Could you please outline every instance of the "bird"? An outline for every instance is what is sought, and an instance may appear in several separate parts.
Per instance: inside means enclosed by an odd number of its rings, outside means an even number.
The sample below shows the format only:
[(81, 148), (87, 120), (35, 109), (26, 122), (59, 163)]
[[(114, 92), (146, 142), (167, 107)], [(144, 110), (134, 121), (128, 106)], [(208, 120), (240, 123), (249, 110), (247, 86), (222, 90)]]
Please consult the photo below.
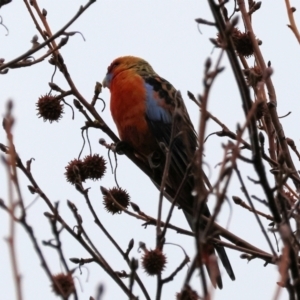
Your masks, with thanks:
[[(167, 179), (165, 183), (165, 196), (172, 201), (187, 172), (193, 161), (198, 142), (197, 134), (193, 126), (180, 92), (175, 89), (171, 83), (158, 75), (147, 61), (141, 58), (133, 56), (123, 56), (117, 58), (108, 66), (106, 75), (103, 81), (102, 85), (110, 90), (110, 108), (112, 117), (116, 125), (122, 145), (130, 147), (138, 158), (148, 165), (152, 169), (151, 179), (159, 189), (162, 180), (168, 149), (171, 155)], [(183, 184), (178, 197), (177, 203), (183, 211), (192, 230), (194, 226), (193, 217), (195, 198), (193, 191), (195, 187), (195, 176), (188, 174)], [(235, 280), (235, 276), (224, 247), (220, 245), (209, 244), (204, 247), (208, 256), (215, 257), (215, 249), (231, 280)], [(218, 265), (212, 270), (209, 266), (208, 259), (203, 259), (207, 269), (213, 285), (222, 289), (223, 285)], [(201, 212), (207, 217), (211, 217), (206, 201)], [(205, 225), (202, 221), (199, 228), (204, 231)], [(201, 184), (205, 192), (207, 192), (206, 184)]]

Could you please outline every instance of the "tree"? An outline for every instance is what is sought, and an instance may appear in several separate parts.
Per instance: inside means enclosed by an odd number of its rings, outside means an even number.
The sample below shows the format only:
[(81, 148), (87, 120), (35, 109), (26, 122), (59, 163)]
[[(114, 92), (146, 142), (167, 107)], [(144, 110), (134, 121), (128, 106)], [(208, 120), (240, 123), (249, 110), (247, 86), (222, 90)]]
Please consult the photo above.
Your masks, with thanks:
[[(186, 5), (158, 4), (146, 8), (141, 4), (107, 4), (91, 1), (75, 12), (73, 1), (61, 3), (61, 7), (46, 2), (26, 1), (21, 5), (15, 1), (2, 7), (2, 30), (1, 51), (4, 58), (0, 66), (5, 94), (3, 98), (12, 97), (5, 109), (2, 138), (3, 166), (2, 178), (8, 177), (8, 197), (2, 194), (3, 235), (7, 236), (13, 277), (6, 276), (2, 282), (13, 282), (18, 299), (31, 295), (53, 298), (52, 293), (46, 295), (36, 287), (40, 274), (45, 274), (56, 293), (61, 294), (58, 282), (64, 282), (68, 293), (81, 298), (80, 288), (73, 289), (73, 278), (80, 278), (88, 296), (95, 296), (95, 281), (105, 290), (103, 297), (124, 298), (131, 294), (131, 280), (136, 271), (141, 280), (134, 282), (132, 293), (142, 299), (146, 297), (139, 285), (143, 284), (152, 298), (156, 296), (156, 281), (143, 275), (141, 264), (135, 269), (144, 252), (155, 248), (155, 227), (148, 224), (146, 230), (139, 227), (142, 222), (155, 223), (159, 194), (146, 176), (142, 175), (146, 170), (132, 152), (120, 157), (114, 154), (111, 142), (118, 142), (108, 109), (103, 106), (109, 99), (108, 93), (101, 90), (98, 84), (106, 72), (105, 68), (113, 58), (129, 53), (147, 58), (159, 72), (181, 90), (197, 128), (200, 105), (202, 118), (199, 129), (204, 145), (203, 166), (214, 188), (208, 198), (213, 214), (223, 226), (218, 231), (231, 242), (224, 245), (237, 250), (229, 254), (243, 253), (242, 260), (233, 260), (234, 269), (239, 263), (249, 276), (238, 276), (242, 272), (238, 267), (237, 282), (227, 282), (224, 274), (224, 290), (216, 292), (216, 297), (225, 297), (231, 283), (236, 299), (247, 298), (247, 292), (238, 293), (254, 275), (248, 270), (253, 267), (257, 277), (268, 269), (273, 279), (273, 286), (262, 279), (261, 284), (268, 286), (268, 297), (285, 287), (291, 299), (298, 299), (297, 236), (298, 195), (297, 150), (297, 132), (293, 132), (288, 124), (297, 124), (293, 114), (284, 119), (277, 118), (297, 105), (286, 101), (297, 94), (288, 94), (297, 90), (296, 77), (291, 70), (296, 70), (298, 62), (293, 60), (293, 48), (298, 37), (296, 26), (293, 22), (294, 10), (288, 7), (288, 14), (281, 8), (280, 15), (275, 13), (276, 8), (249, 1), (247, 8), (242, 1), (217, 6), (211, 0), (200, 6), (204, 9), (211, 8), (212, 16), (206, 17), (195, 3), (195, 10)], [(194, 259), (194, 242), (191, 237), (168, 230), (164, 249), (168, 264), (162, 278), (167, 278), (177, 267), (181, 267), (173, 282), (164, 283), (162, 299), (171, 298), (181, 291), (185, 279), (187, 258)], [(126, 190), (137, 207), (126, 209), (137, 218), (133, 218), (123, 211), (121, 215), (108, 215), (102, 205), (103, 200), (99, 190), (100, 184), (105, 197), (110, 197), (117, 182)], [(96, 155), (96, 174), (80, 173), (80, 164), (91, 160), (90, 154)], [(210, 282), (206, 291), (195, 272), (190, 286), (201, 295), (210, 292)], [(170, 223), (180, 228), (189, 229), (176, 208)], [(102, 157), (107, 160), (110, 154), (114, 174), (109, 174), (110, 162), (104, 176), (97, 171), (104, 167)], [(172, 42), (169, 52), (160, 50), (162, 38)], [(290, 17), (290, 29), (281, 32), (275, 29), (285, 27), (281, 18)], [(172, 67), (171, 73), (183, 73), (184, 83), (164, 71)], [(191, 16), (200, 12), (201, 16), (195, 20), (205, 37), (197, 32)], [(67, 183), (64, 172), (75, 174), (76, 184)], [(266, 294), (256, 285), (255, 298), (266, 299)], [(202, 56), (193, 61), (199, 51), (197, 40), (201, 40)], [(164, 202), (163, 221), (171, 207)], [(56, 110), (44, 106), (45, 100), (55, 104)], [(14, 21), (20, 8), (23, 23)], [(278, 46), (268, 38), (276, 32)], [(153, 20), (153, 16), (165, 21), (163, 27)], [(281, 49), (292, 55), (276, 57)], [(181, 34), (180, 29), (187, 21), (190, 26)], [(142, 32), (144, 22), (149, 24), (149, 32)], [(29, 51), (26, 42), (32, 35), (32, 46)], [(270, 43), (272, 50), (264, 52), (264, 45)], [(82, 185), (77, 182), (78, 177), (88, 179)], [(272, 264), (278, 265), (279, 273), (273, 270)], [(89, 273), (88, 282), (80, 274), (81, 270), (84, 276)], [(140, 241), (146, 244), (140, 244), (141, 253), (136, 253)], [(183, 61), (176, 59), (184, 51)], [(286, 108), (280, 108), (284, 96)], [(206, 59), (214, 46), (212, 58)], [(84, 140), (83, 153), (77, 161)], [(37, 112), (34, 107), (39, 97), (39, 104)], [(101, 177), (100, 183), (89, 180)], [(264, 26), (253, 27), (262, 20)], [(152, 58), (145, 57), (152, 52), (156, 55)], [(167, 242), (181, 245), (184, 250)], [(49, 120), (51, 124), (43, 123), (41, 119)], [(32, 269), (41, 263), (42, 269)], [(277, 243), (272, 234), (279, 239), (277, 252)], [(31, 258), (26, 266), (26, 255)], [(185, 90), (190, 90), (189, 96), (185, 96)], [(283, 82), (280, 76), (290, 79)], [(202, 239), (212, 239), (211, 234)], [(263, 263), (269, 264), (261, 271)], [(228, 80), (232, 73), (235, 80)], [(287, 128), (282, 132), (281, 123)], [(214, 209), (220, 205), (220, 213)], [(89, 57), (93, 51), (97, 56)], [(183, 14), (185, 8), (190, 14)], [(170, 20), (164, 13), (168, 11)], [(75, 121), (70, 120), (75, 113)]]

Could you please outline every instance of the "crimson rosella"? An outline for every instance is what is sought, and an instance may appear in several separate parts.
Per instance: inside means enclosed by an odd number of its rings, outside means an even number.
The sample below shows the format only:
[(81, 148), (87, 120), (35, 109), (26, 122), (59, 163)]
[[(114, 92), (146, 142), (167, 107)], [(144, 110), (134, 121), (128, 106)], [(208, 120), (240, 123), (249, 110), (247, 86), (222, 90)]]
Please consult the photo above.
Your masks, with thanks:
[[(108, 68), (106, 76), (102, 85), (110, 89), (111, 96), (110, 105), (111, 113), (118, 130), (121, 141), (129, 145), (140, 159), (144, 160), (153, 170), (152, 180), (159, 187), (163, 173), (166, 154), (166, 146), (171, 148), (171, 159), (165, 189), (166, 194), (169, 199), (174, 197), (185, 175), (188, 166), (192, 162), (197, 146), (197, 136), (181, 96), (171, 84), (156, 73), (147, 61), (133, 56), (124, 56), (114, 60)], [(194, 197), (192, 192), (194, 188), (194, 177), (190, 173), (181, 190), (177, 203), (182, 209), (192, 229), (193, 226)], [(235, 276), (225, 250), (223, 246), (210, 244), (203, 248), (207, 250), (206, 256), (213, 256), (216, 250), (230, 278), (234, 280)], [(209, 267), (208, 259), (206, 265), (214, 286), (223, 287), (218, 264), (217, 271), (212, 272)], [(206, 216), (211, 217), (206, 203), (202, 213)], [(174, 137), (170, 147), (170, 136)], [(201, 224), (201, 229), (205, 228), (205, 224)]]

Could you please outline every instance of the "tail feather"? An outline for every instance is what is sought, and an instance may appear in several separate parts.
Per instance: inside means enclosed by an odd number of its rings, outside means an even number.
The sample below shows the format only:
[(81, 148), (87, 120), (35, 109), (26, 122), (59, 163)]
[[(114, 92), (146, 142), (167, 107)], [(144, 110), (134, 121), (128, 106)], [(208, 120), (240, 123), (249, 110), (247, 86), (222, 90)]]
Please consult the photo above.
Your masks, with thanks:
[[(225, 269), (229, 276), (232, 280), (235, 280), (235, 276), (228, 257), (224, 247), (223, 246), (210, 244), (206, 246), (205, 252), (204, 255), (202, 253), (203, 260), (204, 262), (210, 278), (214, 287), (216, 287), (216, 284), (221, 290), (223, 286), (219, 268), (216, 258), (215, 250), (216, 250), (221, 261)], [(194, 230), (193, 227), (193, 220), (192, 216), (188, 213), (184, 211), (185, 216), (192, 230)], [(220, 239), (219, 235), (217, 238)]]
[(212, 244), (205, 244), (202, 250), (202, 261), (205, 265), (209, 276), (213, 286), (216, 288), (217, 285), (221, 290), (223, 287), (223, 285), (220, 271), (218, 263), (216, 254), (214, 248)]
[(235, 275), (232, 268), (231, 264), (229, 260), (226, 252), (223, 246), (221, 246), (215, 245), (215, 248), (221, 261), (229, 276), (234, 282), (235, 278)]

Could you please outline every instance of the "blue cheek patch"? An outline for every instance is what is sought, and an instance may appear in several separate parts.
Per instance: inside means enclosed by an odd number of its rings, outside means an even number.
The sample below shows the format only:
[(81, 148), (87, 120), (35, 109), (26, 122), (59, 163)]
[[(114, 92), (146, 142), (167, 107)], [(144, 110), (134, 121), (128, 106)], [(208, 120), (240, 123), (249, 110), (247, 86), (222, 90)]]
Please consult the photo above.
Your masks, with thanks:
[[(171, 115), (166, 109), (159, 105), (159, 101), (154, 97), (154, 92), (153, 88), (150, 84), (146, 83), (145, 82), (146, 94), (146, 114), (149, 120), (154, 121), (159, 121), (164, 123), (169, 124), (172, 122), (172, 117)], [(163, 101), (163, 100), (164, 99), (160, 100)]]

